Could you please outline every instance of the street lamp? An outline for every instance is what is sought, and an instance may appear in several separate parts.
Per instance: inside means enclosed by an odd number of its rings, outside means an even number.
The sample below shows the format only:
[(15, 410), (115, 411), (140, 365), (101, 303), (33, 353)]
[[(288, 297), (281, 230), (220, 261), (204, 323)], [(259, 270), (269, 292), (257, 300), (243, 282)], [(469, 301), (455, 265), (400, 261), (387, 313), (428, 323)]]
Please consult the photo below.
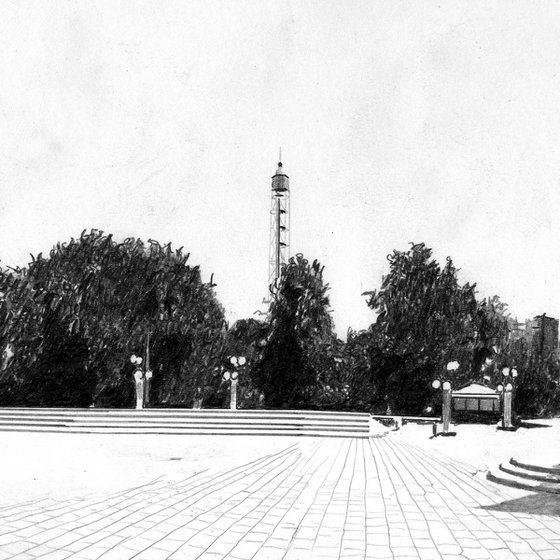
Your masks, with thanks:
[(144, 378), (145, 378), (144, 397), (144, 402), (147, 406), (149, 404), (150, 394), (151, 380), (153, 373), (150, 367), (150, 334), (148, 331), (146, 338), (146, 358)]
[(134, 374), (136, 393), (136, 409), (144, 409), (144, 404), (147, 400), (147, 393), (149, 389), (149, 384), (152, 377), (152, 371), (148, 369), (144, 372), (141, 366), (143, 359), (140, 357), (133, 354), (130, 358), (131, 363), (136, 366)]
[(133, 354), (130, 358), (131, 363), (136, 366), (134, 373), (135, 384), (136, 392), (136, 409), (142, 409), (144, 402), (144, 375), (141, 366), (143, 359)]
[(510, 431), (515, 431), (517, 428), (512, 425), (512, 408), (514, 381), (518, 375), (517, 368), (502, 367), (503, 382), (497, 386), (497, 390), (502, 393), (503, 410), (502, 421), (502, 425), (499, 429)]
[[(436, 378), (432, 383), (432, 388), (438, 390), (441, 386), (442, 390), (442, 417), (443, 429), (442, 436), (452, 436), (456, 435), (455, 432), (451, 432), (449, 431), (451, 416), (451, 401), (452, 399), (451, 384), (448, 380), (442, 381)], [(454, 372), (459, 368), (459, 364), (456, 360), (451, 362), (447, 363), (446, 368), (447, 372)]]
[(231, 382), (230, 391), (230, 409), (236, 410), (237, 406), (237, 385), (239, 373), (239, 369), (246, 364), (246, 358), (242, 356), (237, 357), (233, 355), (230, 359), (230, 363), (232, 367), (232, 371), (226, 370), (223, 375), (223, 379)]

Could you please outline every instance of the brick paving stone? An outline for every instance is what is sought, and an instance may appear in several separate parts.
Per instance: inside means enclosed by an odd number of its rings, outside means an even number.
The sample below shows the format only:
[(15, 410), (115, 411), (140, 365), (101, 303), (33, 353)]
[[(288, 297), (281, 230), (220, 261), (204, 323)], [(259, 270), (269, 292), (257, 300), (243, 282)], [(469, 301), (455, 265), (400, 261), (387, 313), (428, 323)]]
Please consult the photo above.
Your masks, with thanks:
[(393, 544), (391, 547), (391, 550), (396, 558), (407, 557), (418, 557), (417, 549), (413, 546), (405, 547)]
[[(21, 537), (25, 538), (25, 535), (20, 535), (18, 530), (17, 532), (0, 535), (0, 550), (1, 550), (3, 546), (8, 545), (12, 543), (20, 541), (23, 538)], [(34, 534), (33, 532), (30, 534)]]
[(537, 552), (549, 550), (554, 550), (554, 546), (547, 540), (539, 536), (539, 537), (533, 539), (529, 539), (529, 543), (533, 550), (537, 551)]
[(490, 552), (482, 549), (464, 549), (462, 553), (463, 557), (469, 560), (491, 560)]
[(36, 557), (42, 560), (65, 560), (73, 555), (73, 553), (63, 549), (58, 550), (52, 550), (42, 556)]
[(500, 549), (492, 551), (492, 560), (517, 560), (516, 556), (511, 550), (507, 549)]
[(418, 557), (422, 560), (442, 560), (442, 558), (440, 554), (436, 549), (432, 548), (428, 549), (418, 549), (417, 551)]
[(7, 544), (3, 545), (0, 549), (4, 554), (12, 554), (12, 556), (25, 553), (35, 545), (31, 543), (20, 541), (16, 541), (18, 542), (14, 542)]
[(107, 551), (105, 548), (89, 547), (79, 552), (75, 553), (71, 558), (74, 560), (97, 560), (103, 553)]
[(531, 545), (527, 542), (520, 539), (516, 540), (512, 540), (506, 541), (509, 549), (516, 554), (523, 553), (530, 553), (534, 550)]
[[(82, 550), (90, 546), (90, 544), (82, 541), (80, 540), (73, 540), (75, 541), (69, 543), (64, 546), (64, 549), (74, 553)], [(75, 539), (76, 539), (76, 535), (73, 535)]]
[(38, 558), (49, 560), (161, 560), (185, 560), (221, 558), (244, 560), (376, 559), (407, 560), (560, 560), (560, 520), (555, 517), (480, 508), (509, 500), (508, 493), (473, 475), (471, 469), (442, 457), (387, 438), (372, 440), (308, 440), (281, 453), (224, 473), (205, 474), (181, 481), (168, 480), (112, 495), (12, 505), (0, 510), (0, 560)]
[(8, 555), (3, 557), (4, 558), (8, 558), (11, 560), (36, 560), (36, 557), (33, 555), (25, 553), (19, 553), (15, 555), (9, 553), (5, 553)]
[(143, 560), (165, 560), (168, 556), (168, 552), (155, 548), (150, 548), (143, 551), (139, 557)]

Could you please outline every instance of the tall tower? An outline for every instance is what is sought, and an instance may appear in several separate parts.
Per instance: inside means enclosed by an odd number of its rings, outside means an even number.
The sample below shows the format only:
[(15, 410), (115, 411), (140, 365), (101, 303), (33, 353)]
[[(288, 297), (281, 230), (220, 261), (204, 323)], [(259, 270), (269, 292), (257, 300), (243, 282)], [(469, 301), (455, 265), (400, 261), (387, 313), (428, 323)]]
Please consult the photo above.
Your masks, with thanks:
[(273, 287), (280, 275), (282, 264), (287, 263), (289, 248), (290, 218), (289, 177), (284, 173), (281, 160), (276, 172), (272, 179), (271, 194), (269, 268), (269, 289)]

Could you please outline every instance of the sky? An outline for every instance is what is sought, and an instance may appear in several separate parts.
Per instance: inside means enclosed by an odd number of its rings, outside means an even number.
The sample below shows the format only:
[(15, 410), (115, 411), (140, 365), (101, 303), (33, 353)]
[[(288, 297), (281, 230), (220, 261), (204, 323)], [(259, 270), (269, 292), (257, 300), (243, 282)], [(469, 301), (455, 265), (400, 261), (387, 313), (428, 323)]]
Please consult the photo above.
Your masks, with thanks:
[(480, 298), (498, 294), (520, 320), (543, 313), (560, 318), (560, 3), (542, 0), (509, 2), (341, 1), (82, 1), (31, 2), (3, 0), (0, 7), (0, 266), (25, 266), (30, 257), (93, 227), (115, 235), (117, 239), (133, 236), (183, 246), (208, 280), (213, 272), (217, 292), (230, 320), (254, 316), (267, 292), (270, 179), (275, 172), (280, 145), (291, 188), (291, 251), (324, 264), (337, 333), (367, 327), (374, 319), (362, 292), (378, 288), (389, 267), (385, 256), (414, 242), (426, 242), (441, 263), (451, 255), (463, 282), (477, 283)]

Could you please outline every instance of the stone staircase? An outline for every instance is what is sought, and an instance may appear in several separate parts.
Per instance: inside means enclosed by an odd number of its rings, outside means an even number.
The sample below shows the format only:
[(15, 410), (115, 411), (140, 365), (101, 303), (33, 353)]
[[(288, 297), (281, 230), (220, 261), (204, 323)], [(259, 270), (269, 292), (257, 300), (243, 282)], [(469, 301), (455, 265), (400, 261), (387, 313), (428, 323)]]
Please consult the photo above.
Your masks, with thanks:
[(165, 434), (242, 435), (342, 437), (367, 438), (370, 434), (370, 415), (366, 413), (274, 410), (175, 409), (147, 409), (141, 410), (117, 409), (27, 408), (10, 408), (0, 408), (0, 431), (55, 432), (127, 434)]
[(500, 464), (497, 470), (487, 472), (487, 479), (493, 482), (503, 485), (523, 490), (560, 494), (560, 468), (556, 467), (548, 467), (523, 463), (511, 458), (508, 464)]

